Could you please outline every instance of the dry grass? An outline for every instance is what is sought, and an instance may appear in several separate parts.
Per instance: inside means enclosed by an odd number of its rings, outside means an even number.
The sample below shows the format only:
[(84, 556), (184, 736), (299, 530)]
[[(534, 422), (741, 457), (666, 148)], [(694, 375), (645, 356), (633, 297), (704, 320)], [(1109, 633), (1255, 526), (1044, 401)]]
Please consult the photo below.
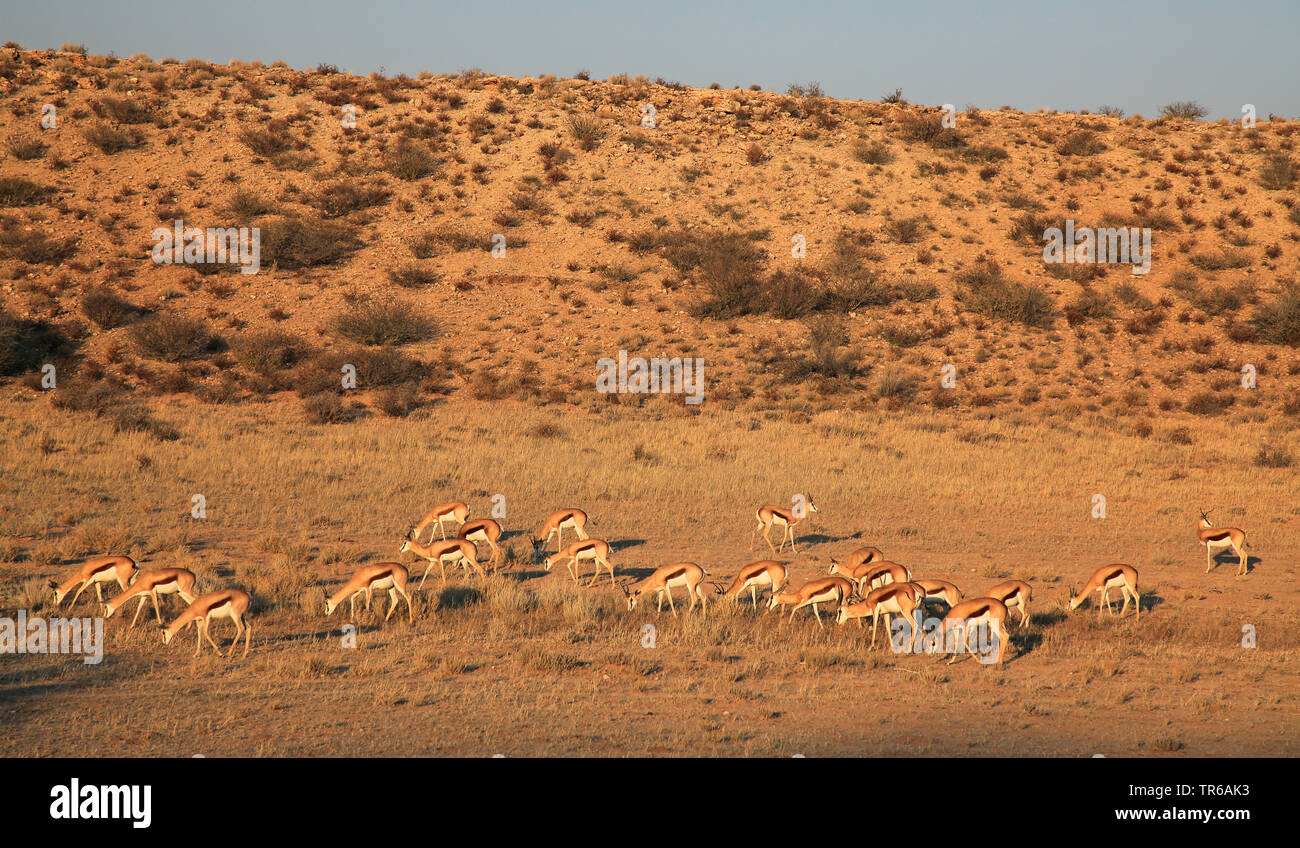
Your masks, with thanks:
[[(530, 407), (464, 403), (421, 411), (418, 419), (360, 419), (340, 429), (267, 422), (266, 412), (219, 406), (198, 417), (172, 402), (158, 409), (185, 433), (182, 443), (159, 443), (76, 416), (60, 432), (64, 449), (30, 463), (34, 435), (16, 437), (0, 468), (15, 484), (4, 497), (0, 538), (21, 540), (31, 559), (0, 565), (7, 607), (36, 600), (37, 580), (96, 550), (129, 550), (150, 564), (195, 563), (206, 585), (242, 585), (256, 599), (254, 654), (244, 663), (226, 663), (110, 625), (109, 658), (99, 673), (68, 665), (57, 702), (9, 692), (16, 731), (6, 753), (93, 751), (113, 744), (108, 730), (59, 734), (59, 715), (129, 708), (146, 685), (155, 699), (188, 690), (182, 728), (193, 746), (217, 744), (203, 718), (237, 703), (257, 716), (266, 738), (240, 741), (243, 753), (390, 753), (383, 734), (344, 740), (324, 729), (330, 713), (376, 702), (390, 705), (394, 723), (423, 730), (425, 753), (571, 754), (684, 752), (682, 743), (729, 754), (901, 753), (895, 737), (832, 718), (852, 713), (853, 693), (872, 686), (897, 731), (923, 735), (928, 753), (963, 753), (972, 742), (1001, 753), (1278, 753), (1292, 745), (1283, 693), (1294, 686), (1295, 625), (1281, 611), (1295, 591), (1287, 571), (1297, 522), (1286, 469), (1255, 469), (1250, 501), (1236, 500), (1229, 468), (1242, 440), (1263, 439), (1267, 426), (1208, 419), (1199, 424), (1197, 447), (1121, 435), (1097, 418), (1066, 428), (972, 420), (976, 440), (959, 439), (925, 415), (823, 414), (802, 425), (719, 411), (701, 428), (682, 429), (677, 413), (606, 409), (599, 415), (567, 416), (562, 437), (536, 438), (550, 418)], [(340, 583), (359, 561), (395, 558), (398, 537), (432, 500), (465, 494), (481, 515), (492, 492), (507, 494), (507, 531), (530, 531), (559, 501), (583, 504), (612, 545), (618, 575), (638, 576), (671, 559), (694, 559), (723, 579), (753, 557), (744, 541), (752, 507), (784, 490), (815, 490), (820, 511), (800, 534), (800, 555), (790, 560), (795, 584), (823, 573), (826, 558), (869, 540), (921, 574), (951, 578), (970, 593), (1008, 573), (1035, 584), (1035, 624), (1016, 635), (1004, 670), (868, 649), (868, 629), (816, 625), (807, 609), (790, 621), (713, 598), (708, 616), (627, 611), (608, 584), (588, 590), (530, 563), (525, 537), (508, 538), (516, 567), (487, 581), (433, 578), (414, 598), (415, 624), (399, 613), (383, 625), (386, 599), (358, 618), (358, 650), (340, 648), (342, 618), (324, 620), (320, 590)], [(1097, 619), (1092, 603), (1066, 616), (1059, 602), (1100, 560), (1128, 558), (1140, 567), (1145, 606), (1141, 621)], [(1205, 576), (1192, 536), (1192, 501), (1227, 505), (1224, 520), (1247, 527), (1260, 563), (1249, 578), (1232, 579), (1229, 565)], [(1186, 716), (1170, 749), (1161, 715), (1189, 697), (1207, 697), (1221, 710), (1245, 709), (1238, 699), (1201, 694), (1207, 685), (1227, 692), (1265, 668), (1267, 684), (1252, 684), (1252, 732), (1225, 742), (1216, 719)], [(979, 703), (982, 713), (940, 738), (925, 731), (930, 706)], [(1131, 477), (1129, 467), (1179, 468), (1193, 450), (1208, 464), (1203, 478)], [(207, 495), (207, 520), (178, 519), (174, 479)], [(671, 431), (675, 448), (652, 464), (626, 462), (628, 442), (661, 442)], [(13, 664), (6, 688), (45, 678), (40, 662)], [(1086, 518), (1092, 490), (1106, 491), (1114, 515), (1103, 522)], [(594, 469), (562, 487), (535, 469), (574, 467)], [(1261, 647), (1247, 653), (1239, 645), (1241, 620), (1258, 627)], [(1123, 730), (1096, 719), (1114, 703), (1130, 710)], [(29, 420), (36, 411), (10, 401), (1, 408), (6, 420)], [(58, 487), (35, 485), (45, 466), (62, 470)], [(1086, 464), (1102, 475), (1081, 488), (1073, 469)], [(304, 684), (323, 677), (349, 682), (323, 693)], [(123, 485), (96, 498), (84, 495), (110, 479)], [(158, 719), (135, 710), (136, 727), (147, 731)], [(447, 734), (439, 728), (464, 727), (469, 714), (476, 734)], [(696, 517), (718, 531), (703, 535), (687, 527)], [(684, 741), (673, 716), (693, 715)], [(147, 749), (173, 753), (170, 733)], [(1230, 612), (1217, 601), (1219, 590), (1239, 599)], [(646, 624), (655, 626), (655, 648), (642, 647)], [(261, 708), (270, 702), (298, 705), (287, 714)], [(524, 713), (536, 733), (514, 734)], [(589, 705), (578, 713), (561, 706), (576, 698)], [(78, 686), (98, 679), (93, 701)], [(715, 449), (723, 443), (738, 446), (726, 460)]]

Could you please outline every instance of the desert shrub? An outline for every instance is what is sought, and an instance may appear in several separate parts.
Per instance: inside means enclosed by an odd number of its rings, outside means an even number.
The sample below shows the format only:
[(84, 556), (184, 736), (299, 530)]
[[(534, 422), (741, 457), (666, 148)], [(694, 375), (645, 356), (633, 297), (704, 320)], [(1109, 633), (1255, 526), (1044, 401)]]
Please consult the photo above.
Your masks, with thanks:
[(598, 145), (605, 135), (601, 122), (594, 115), (570, 115), (566, 121), (566, 125), (570, 135), (581, 149), (585, 151), (591, 151)]
[(48, 186), (44, 186), (23, 178), (14, 176), (0, 177), (0, 205), (7, 206), (29, 206), (43, 202), (48, 195), (52, 194), (55, 190)]
[(348, 415), (338, 394), (330, 392), (323, 392), (304, 398), (304, 411), (309, 421), (313, 423), (338, 423), (348, 420)]
[(880, 141), (874, 142), (859, 142), (852, 148), (852, 154), (856, 160), (864, 164), (885, 165), (893, 161), (894, 157), (887, 146)]
[(884, 228), (887, 235), (898, 243), (907, 244), (918, 242), (924, 237), (925, 216), (921, 215), (908, 217), (894, 218), (885, 223)]
[(875, 388), (878, 396), (884, 398), (895, 398), (906, 400), (915, 394), (919, 382), (915, 373), (906, 367), (898, 365), (888, 365), (877, 375)]
[(291, 136), (283, 131), (283, 127), (255, 127), (246, 129), (239, 134), (239, 140), (255, 154), (268, 159), (289, 151), (293, 148), (293, 140)]
[(322, 353), (306, 361), (293, 371), (292, 384), (296, 392), (304, 398), (324, 392), (342, 393), (341, 377), (344, 366), (350, 365), (355, 368), (358, 387), (366, 389), (392, 387), (418, 383), (428, 372), (428, 365), (395, 349), (358, 347)]
[(92, 105), (92, 109), (99, 117), (107, 117), (119, 123), (126, 124), (141, 124), (148, 123), (154, 119), (156, 112), (156, 104), (150, 101), (136, 98), (118, 98), (109, 96), (100, 99)]
[(10, 313), (6, 308), (0, 307), (0, 376), (16, 376), (38, 368), (61, 353), (66, 345), (66, 339), (56, 327), (44, 321), (20, 318)]
[(243, 223), (257, 218), (275, 213), (278, 209), (274, 204), (249, 191), (242, 190), (233, 194), (224, 207), (225, 212), (239, 222)]
[(936, 148), (959, 148), (965, 144), (965, 140), (956, 129), (944, 127), (941, 116), (936, 114), (910, 114), (899, 122), (899, 134), (906, 140), (924, 143)]
[(1173, 119), (1196, 120), (1203, 118), (1208, 114), (1207, 110), (1196, 101), (1175, 101), (1160, 107), (1160, 117)]
[(1219, 392), (1205, 391), (1194, 395), (1185, 403), (1185, 409), (1193, 414), (1204, 415), (1213, 415), (1221, 413), (1235, 402), (1235, 398), (1230, 392)]
[(1090, 156), (1104, 151), (1108, 148), (1095, 131), (1083, 129), (1070, 132), (1057, 144), (1056, 151), (1060, 156)]
[(0, 233), (0, 247), (7, 256), (31, 264), (42, 264), (57, 265), (75, 255), (78, 241), (76, 237), (60, 238), (49, 235), (44, 229), (13, 226)]
[(246, 333), (237, 337), (231, 344), (232, 352), (240, 365), (255, 373), (266, 375), (293, 367), (309, 357), (311, 350), (304, 340), (288, 332), (273, 329)]
[(856, 376), (863, 371), (860, 354), (856, 351), (844, 348), (849, 339), (844, 317), (838, 315), (829, 314), (815, 316), (810, 320), (806, 355), (791, 361), (787, 368), (787, 377), (796, 378), (814, 375), (830, 378), (847, 378)]
[(142, 142), (140, 136), (134, 133), (125, 131), (111, 125), (100, 123), (86, 128), (83, 132), (83, 136), (87, 141), (106, 155), (112, 155), (127, 150), (139, 147)]
[(1044, 237), (1044, 233), (1048, 228), (1058, 225), (1052, 220), (1052, 216), (1032, 211), (1025, 211), (1013, 218), (1011, 228), (1008, 234), (1013, 240), (1042, 245)]
[(765, 161), (769, 158), (760, 145), (756, 144), (752, 144), (746, 151), (746, 158), (750, 165), (758, 165)]
[(1250, 265), (1251, 261), (1248, 255), (1243, 251), (1224, 248), (1217, 254), (1194, 254), (1188, 257), (1189, 263), (1198, 268), (1209, 271), (1217, 271), (1242, 268)]
[(1273, 302), (1262, 304), (1257, 308), (1251, 320), (1260, 338), (1271, 343), (1300, 347), (1300, 285), (1290, 284)]
[(1253, 460), (1255, 466), (1267, 468), (1288, 468), (1292, 466), (1294, 460), (1291, 454), (1284, 446), (1273, 444), (1266, 444), (1260, 446)]
[(1115, 314), (1115, 308), (1108, 297), (1097, 291), (1089, 289), (1084, 289), (1075, 300), (1065, 307), (1064, 312), (1067, 321), (1072, 327), (1086, 320), (1103, 320), (1113, 318)]
[(81, 310), (94, 324), (102, 329), (111, 329), (129, 324), (140, 312), (136, 306), (110, 290), (101, 287), (87, 292), (81, 299), (80, 304)]
[(203, 321), (169, 313), (162, 313), (135, 324), (130, 331), (130, 337), (138, 352), (144, 357), (172, 362), (196, 358), (210, 351), (218, 340)]
[(354, 342), (370, 346), (401, 345), (429, 339), (436, 335), (437, 327), (432, 319), (416, 311), (410, 304), (393, 302), (370, 302), (358, 306), (336, 317), (332, 326), (335, 333)]
[(356, 229), (344, 223), (297, 216), (264, 219), (260, 224), (262, 265), (291, 270), (333, 264), (358, 248), (360, 243)]
[(821, 305), (823, 298), (818, 282), (807, 274), (796, 271), (787, 271), (782, 269), (773, 273), (768, 279), (765, 286), (764, 306), (766, 311), (777, 318), (784, 319), (798, 318), (818, 309)]
[(441, 281), (441, 276), (436, 272), (413, 265), (388, 270), (389, 280), (395, 284), (407, 288), (420, 288), (436, 284)]
[(958, 299), (971, 310), (987, 316), (1039, 328), (1051, 328), (1056, 314), (1051, 296), (1038, 287), (1009, 281), (1004, 278), (1001, 267), (985, 260), (957, 274), (957, 280), (963, 287), (958, 293)]
[(341, 179), (323, 188), (312, 197), (311, 202), (325, 218), (334, 218), (381, 204), (391, 197), (391, 192), (381, 184), (372, 183), (366, 184)]
[(427, 147), (409, 138), (402, 138), (386, 152), (384, 159), (384, 167), (390, 174), (404, 181), (412, 181), (424, 178), (437, 173), (441, 166), (439, 161)]
[(1260, 171), (1260, 181), (1262, 186), (1269, 190), (1284, 190), (1289, 188), (1296, 180), (1296, 164), (1286, 152), (1277, 151), (1267, 157)]
[(49, 146), (34, 137), (16, 136), (9, 140), (6, 146), (8, 153), (15, 158), (24, 161), (36, 160), (44, 156)]
[(416, 237), (409, 245), (414, 257), (425, 259), (438, 255), (440, 248), (446, 248), (454, 252), (460, 252), (477, 249), (484, 250), (490, 247), (490, 240), (456, 228), (447, 227), (426, 232)]
[(106, 409), (104, 415), (117, 433), (146, 433), (161, 441), (177, 441), (182, 434), (173, 426), (157, 419), (145, 407), (135, 404), (115, 405)]
[(405, 417), (421, 405), (421, 401), (418, 391), (412, 386), (405, 386), (382, 390), (375, 397), (375, 406), (390, 417)]

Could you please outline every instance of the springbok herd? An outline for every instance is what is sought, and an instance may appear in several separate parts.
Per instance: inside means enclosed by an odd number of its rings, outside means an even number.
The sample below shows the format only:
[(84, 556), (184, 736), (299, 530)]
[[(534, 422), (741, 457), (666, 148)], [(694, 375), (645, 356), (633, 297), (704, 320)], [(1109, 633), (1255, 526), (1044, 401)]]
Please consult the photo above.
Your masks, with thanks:
[[(831, 559), (830, 574), (789, 590), (786, 565), (766, 558), (744, 566), (725, 589), (698, 563), (679, 562), (663, 566), (635, 585), (616, 581), (608, 542), (587, 536), (588, 515), (579, 508), (553, 511), (532, 540), (534, 561), (543, 563), (546, 571), (563, 562), (576, 585), (582, 561), (593, 561), (595, 569), (587, 586), (594, 586), (603, 569), (624, 595), (630, 611), (653, 591), (660, 613), (666, 598), (673, 615), (677, 614), (671, 590), (684, 586), (691, 612), (698, 601), (702, 615), (707, 614), (705, 582), (726, 599), (737, 603), (747, 591), (756, 610), (760, 590), (769, 590), (767, 609), (791, 607), (790, 615), (809, 605), (821, 627), (820, 605), (834, 606), (838, 623), (872, 618), (872, 647), (881, 615), (889, 631), (894, 613), (910, 621), (930, 603), (941, 603), (948, 609), (934, 634), (956, 662), (959, 647), (969, 647), (969, 640), (943, 642), (944, 635), (982, 626), (996, 634), (996, 662), (1001, 663), (1009, 635), (1005, 623), (1011, 609), (1018, 611), (1018, 629), (1028, 626), (1032, 586), (1021, 580), (1008, 580), (967, 601), (954, 583), (939, 579), (916, 579), (908, 568), (887, 560), (877, 547), (859, 547), (842, 562)], [(250, 594), (237, 588), (195, 595), (195, 574), (186, 568), (139, 568), (130, 556), (107, 556), (90, 559), (60, 585), (51, 580), (56, 608), (73, 591), (71, 607), (87, 587), (93, 586), (106, 618), (135, 597), (139, 600), (130, 627), (134, 627), (147, 601), (151, 600), (165, 645), (192, 622), (196, 629), (196, 656), (205, 637), (219, 655), (221, 650), (208, 631), (213, 618), (231, 618), (237, 631), (226, 656), (231, 656), (243, 635), (245, 657), (251, 641)], [(400, 553), (410, 552), (427, 562), (418, 588), (422, 588), (435, 562), (445, 584), (447, 564), (487, 577), (477, 553), (480, 542), (490, 550), (487, 567), (500, 572), (502, 526), (494, 519), (469, 520), (470, 508), (462, 501), (435, 506), (402, 542)], [(375, 591), (388, 591), (389, 601), (385, 622), (404, 599), (412, 621), (408, 568), (396, 561), (362, 565), (340, 589), (324, 598), (327, 617), (346, 599), (351, 617), (362, 594), (368, 611)], [(1117, 589), (1124, 600), (1118, 614), (1122, 618), (1131, 600), (1140, 618), (1138, 571), (1130, 565), (1115, 562), (1096, 569), (1080, 593), (1069, 592), (1068, 609), (1078, 608), (1093, 592), (1099, 592), (1098, 615), (1104, 607), (1111, 615), (1110, 590)], [(794, 528), (818, 510), (810, 497), (798, 498), (794, 510), (765, 505), (756, 510), (750, 549), (758, 531), (776, 556), (788, 541), (796, 554)], [(1207, 573), (1214, 567), (1216, 553), (1230, 549), (1239, 557), (1237, 576), (1246, 575), (1245, 534), (1236, 527), (1213, 527), (1203, 511), (1197, 537), (1207, 550)], [(163, 625), (159, 595), (178, 594), (189, 606), (167, 626)], [(116, 581), (123, 592), (105, 603), (101, 587)], [(435, 524), (441, 538), (422, 545), (420, 535)], [(773, 526), (783, 529), (779, 547), (773, 546), (769, 534)], [(458, 536), (447, 539), (447, 525), (459, 525)], [(564, 546), (563, 534), (567, 528), (578, 538)], [(557, 551), (547, 557), (544, 550), (554, 536)]]

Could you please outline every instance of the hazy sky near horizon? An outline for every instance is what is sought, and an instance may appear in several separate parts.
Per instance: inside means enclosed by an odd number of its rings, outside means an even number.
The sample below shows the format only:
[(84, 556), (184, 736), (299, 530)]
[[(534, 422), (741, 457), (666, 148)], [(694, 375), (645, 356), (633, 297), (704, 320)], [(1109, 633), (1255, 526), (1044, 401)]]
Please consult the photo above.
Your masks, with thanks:
[(1040, 2), (803, 2), (675, 0), (619, 5), (591, 2), (533, 3), (486, 0), (445, 2), (229, 0), (203, 3), (178, 0), (0, 0), (0, 38), (40, 49), (80, 42), (91, 52), (210, 60), (283, 61), (299, 69), (327, 62), (354, 73), (453, 72), (472, 67), (512, 76), (571, 75), (584, 68), (598, 80), (620, 72), (705, 86), (713, 82), (783, 91), (793, 82), (817, 81), (833, 97), (874, 100), (899, 87), (912, 103), (1094, 110), (1103, 103), (1150, 117), (1172, 100), (1197, 100), (1215, 117), (1239, 118), (1243, 104), (1254, 104), (1261, 120), (1271, 113), (1300, 118), (1300, 3), (1295, 0), (1243, 0), (1239, 2), (1099, 0), (1063, 7)]

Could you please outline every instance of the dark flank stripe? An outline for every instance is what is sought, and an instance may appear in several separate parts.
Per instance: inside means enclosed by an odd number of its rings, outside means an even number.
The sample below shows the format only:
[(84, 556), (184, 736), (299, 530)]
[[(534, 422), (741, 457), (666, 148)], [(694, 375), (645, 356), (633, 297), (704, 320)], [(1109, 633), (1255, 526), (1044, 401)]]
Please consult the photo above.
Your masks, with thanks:
[(687, 573), (687, 569), (682, 568), (670, 574), (665, 578), (665, 582), (677, 579), (681, 577)]
[(1231, 533), (1225, 532), (1217, 535), (1211, 535), (1206, 538), (1209, 540), (1216, 541), (1220, 541), (1226, 538), (1230, 537)]

